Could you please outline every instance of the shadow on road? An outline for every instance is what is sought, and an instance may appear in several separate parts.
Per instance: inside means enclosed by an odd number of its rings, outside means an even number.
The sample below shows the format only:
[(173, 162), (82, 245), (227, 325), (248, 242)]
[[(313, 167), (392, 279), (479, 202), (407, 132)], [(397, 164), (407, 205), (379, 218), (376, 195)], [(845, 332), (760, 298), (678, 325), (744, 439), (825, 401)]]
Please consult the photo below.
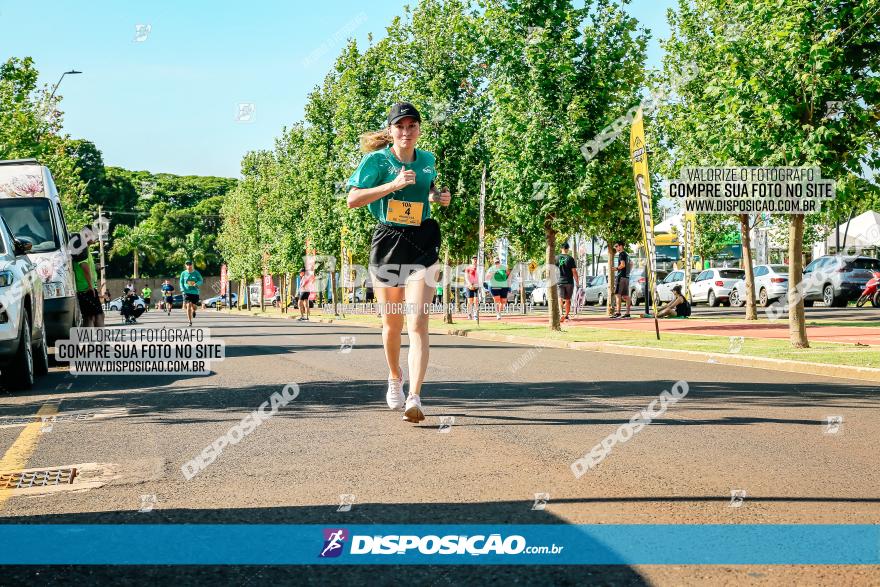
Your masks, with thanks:
[[(664, 390), (668, 390), (676, 382), (669, 380), (641, 381), (573, 381), (531, 382), (438, 381), (428, 380), (423, 389), (423, 397), (430, 402), (430, 416), (451, 415), (461, 419), (455, 426), (511, 425), (528, 426), (618, 425), (629, 421), (634, 410), (644, 408)], [(870, 403), (878, 397), (877, 389), (869, 385), (802, 383), (797, 384), (690, 381), (687, 397), (663, 417), (653, 420), (652, 426), (739, 426), (761, 424), (820, 426), (828, 424), (824, 419), (762, 415), (743, 416), (724, 413), (750, 407), (782, 408), (877, 409)], [(181, 377), (158, 376), (139, 380), (137, 389), (119, 389), (129, 381), (123, 377), (100, 378), (88, 390), (66, 390), (57, 392), (64, 411), (96, 410), (111, 408), (128, 408), (130, 418), (146, 418), (165, 425), (237, 420), (260, 405), (286, 384), (225, 387), (197, 384), (199, 377), (189, 378), (190, 387), (175, 386)], [(275, 417), (298, 419), (336, 415), (341, 408), (347, 412), (385, 410), (385, 382), (376, 380), (300, 381), (300, 396)], [(29, 416), (35, 414), (45, 400), (41, 400), (0, 407), (0, 417)], [(688, 415), (694, 411), (703, 412), (699, 418)], [(21, 395), (44, 396), (45, 391)]]

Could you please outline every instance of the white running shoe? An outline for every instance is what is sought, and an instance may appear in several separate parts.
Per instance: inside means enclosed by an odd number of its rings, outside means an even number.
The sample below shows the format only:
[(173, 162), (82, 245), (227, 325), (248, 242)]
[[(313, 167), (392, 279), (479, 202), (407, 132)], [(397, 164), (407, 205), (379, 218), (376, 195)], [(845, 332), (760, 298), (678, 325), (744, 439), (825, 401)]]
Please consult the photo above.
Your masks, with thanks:
[(496, 320), (500, 320), (501, 319), (501, 315), (500, 313), (496, 313)]
[(403, 378), (401, 374), (400, 378), (396, 379), (388, 378), (388, 386), (386, 394), (386, 400), (390, 409), (395, 410), (403, 408), (405, 404), (405, 397), (403, 391)]
[(406, 400), (405, 409), (403, 420), (414, 423), (418, 423), (426, 419), (422, 411), (421, 406), (420, 396), (416, 395), (410, 394)]

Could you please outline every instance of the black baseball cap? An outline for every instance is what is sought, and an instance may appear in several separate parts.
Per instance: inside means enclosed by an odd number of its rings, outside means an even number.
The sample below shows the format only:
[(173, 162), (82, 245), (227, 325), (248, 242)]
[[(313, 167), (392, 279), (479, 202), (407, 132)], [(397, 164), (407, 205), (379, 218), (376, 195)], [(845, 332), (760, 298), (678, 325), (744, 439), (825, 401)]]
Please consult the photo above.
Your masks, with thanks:
[(399, 120), (406, 117), (413, 117), (417, 122), (421, 122), (420, 112), (410, 103), (406, 102), (399, 102), (392, 105), (387, 118), (389, 127)]

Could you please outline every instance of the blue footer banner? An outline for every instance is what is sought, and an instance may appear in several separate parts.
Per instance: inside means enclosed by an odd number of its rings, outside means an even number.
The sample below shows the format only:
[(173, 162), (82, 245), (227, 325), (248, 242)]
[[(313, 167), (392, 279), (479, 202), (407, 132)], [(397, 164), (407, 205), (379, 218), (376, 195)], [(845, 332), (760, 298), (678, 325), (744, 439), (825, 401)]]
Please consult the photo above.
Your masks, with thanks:
[(368, 525), (175, 525), (171, 524), (85, 525), (33, 525), (1, 524), (0, 529), (0, 564), (180, 565), (417, 564), (509, 564), (594, 565), (703, 564), (720, 565), (833, 564), (880, 564), (880, 525)]

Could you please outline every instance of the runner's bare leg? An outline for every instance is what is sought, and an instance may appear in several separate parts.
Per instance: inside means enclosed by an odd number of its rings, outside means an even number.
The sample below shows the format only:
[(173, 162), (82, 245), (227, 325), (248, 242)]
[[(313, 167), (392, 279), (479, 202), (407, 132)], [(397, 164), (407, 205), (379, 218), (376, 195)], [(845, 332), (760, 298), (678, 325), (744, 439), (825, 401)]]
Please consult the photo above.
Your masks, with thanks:
[[(408, 360), (409, 372), (409, 393), (419, 395), (428, 365), (429, 353), (429, 313), (425, 311), (426, 305), (430, 303), (432, 292), (434, 285), (428, 285), (423, 272), (420, 277), (410, 279), (406, 284), (406, 302), (409, 311), (406, 315), (409, 344)], [(437, 265), (425, 271), (429, 272), (434, 271), (436, 275)]]
[(403, 304), (405, 297), (405, 291), (403, 287), (382, 287), (377, 285), (374, 290), (380, 305), (382, 316), (383, 326), (382, 333), (384, 350), (390, 376), (395, 379), (401, 377), (400, 366), (400, 350), (404, 317), (401, 310), (395, 310), (395, 313), (388, 313), (386, 304)]

